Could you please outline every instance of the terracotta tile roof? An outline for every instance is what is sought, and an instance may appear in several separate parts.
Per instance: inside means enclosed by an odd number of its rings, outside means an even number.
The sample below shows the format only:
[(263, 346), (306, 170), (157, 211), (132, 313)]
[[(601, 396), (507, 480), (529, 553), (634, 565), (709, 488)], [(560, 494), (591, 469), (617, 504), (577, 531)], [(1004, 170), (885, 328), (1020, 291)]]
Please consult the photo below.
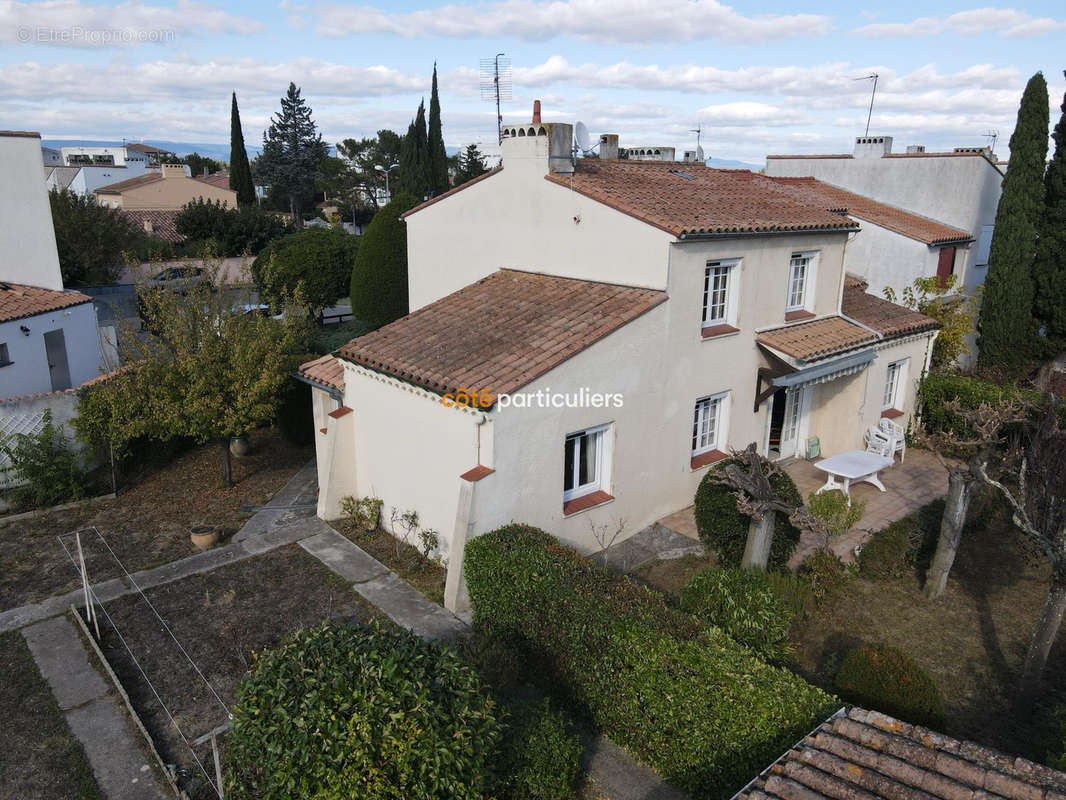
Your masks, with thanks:
[(886, 338), (891, 338), (934, 330), (940, 327), (937, 321), (916, 311), (867, 293), (865, 284), (852, 278), (846, 278), (841, 310), (844, 315), (876, 330)]
[(200, 176), (196, 178), (202, 182), (209, 184), (218, 188), (230, 190), (230, 176), (228, 171), (219, 171), (206, 176)]
[(470, 180), (422, 203), (414, 207), (401, 215), (402, 219), (438, 202), (443, 199), (452, 195), (486, 179), (502, 171), (503, 167), (499, 166), (486, 172), (479, 176)]
[(313, 383), (336, 389), (343, 390), (344, 384), (343, 366), (333, 355), (329, 354), (300, 365), (297, 371), (299, 376)]
[(830, 229), (847, 230), (856, 228), (855, 223), (842, 214), (832, 213), (817, 205), (794, 197), (768, 177), (744, 170), (712, 169), (700, 164), (627, 160), (615, 161), (579, 159), (573, 176), (554, 174), (546, 176), (548, 180), (576, 191), (677, 236), (747, 232), (779, 232)]
[(496, 394), (513, 392), (666, 300), (666, 292), (502, 269), (399, 320), (349, 342), (338, 350), (338, 356), (441, 394), (466, 389)]
[(150, 184), (164, 179), (160, 173), (155, 172), (153, 173), (148, 173), (97, 188), (94, 193), (101, 194), (119, 194), (127, 190), (141, 186)]
[(874, 343), (880, 339), (876, 334), (839, 316), (832, 316), (804, 323), (789, 325), (761, 332), (756, 337), (757, 343), (802, 361), (814, 360), (841, 353)]
[(43, 313), (86, 303), (92, 301), (89, 296), (73, 291), (59, 291), (0, 281), (0, 323), (20, 319)]
[(145, 144), (137, 143), (132, 144), (127, 144), (126, 149), (140, 152), (149, 153), (169, 154), (171, 151), (161, 148)]
[(880, 226), (929, 245), (936, 245), (951, 242), (972, 241), (972, 235), (964, 231), (822, 182), (812, 177), (775, 177), (770, 179), (795, 193), (797, 197), (821, 205), (829, 210), (845, 213)]
[(177, 231), (175, 222), (176, 216), (180, 210), (152, 209), (118, 209), (120, 213), (128, 218), (140, 229), (146, 232), (145, 223), (150, 222), (153, 229), (149, 234), (170, 242), (177, 243), (183, 241), (184, 237)]
[(959, 741), (927, 729), (897, 720), (880, 713), (854, 708), (846, 714), (840, 713), (818, 727), (739, 793), (736, 800), (796, 800), (826, 798), (845, 800), (976, 800), (999, 797), (1005, 800), (1060, 800), (1066, 793), (1066, 774), (1021, 758), (1010, 757), (971, 742)]
[(40, 133), (32, 131), (6, 130), (0, 130), (0, 137), (27, 138), (35, 138), (40, 139)]

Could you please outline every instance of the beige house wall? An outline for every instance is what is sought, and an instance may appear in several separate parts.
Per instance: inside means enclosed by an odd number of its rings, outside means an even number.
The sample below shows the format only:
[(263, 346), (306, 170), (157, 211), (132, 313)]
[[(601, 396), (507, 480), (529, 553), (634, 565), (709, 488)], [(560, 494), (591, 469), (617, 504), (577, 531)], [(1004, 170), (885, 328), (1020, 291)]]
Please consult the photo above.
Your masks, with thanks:
[(118, 206), (129, 210), (144, 209), (179, 209), (188, 203), (201, 198), (213, 202), (217, 200), (232, 208), (237, 207), (236, 194), (233, 190), (219, 188), (205, 182), (184, 176), (171, 175), (161, 180), (128, 189), (118, 194), (97, 191), (98, 203), (114, 207), (114, 202), (118, 200)]

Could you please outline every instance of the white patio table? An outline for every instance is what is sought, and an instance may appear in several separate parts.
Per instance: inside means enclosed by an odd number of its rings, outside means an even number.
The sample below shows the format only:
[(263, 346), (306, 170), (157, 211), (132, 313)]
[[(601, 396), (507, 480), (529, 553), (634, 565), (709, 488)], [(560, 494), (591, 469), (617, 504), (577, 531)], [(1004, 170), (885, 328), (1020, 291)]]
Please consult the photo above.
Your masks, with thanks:
[(887, 490), (878, 477), (880, 471), (889, 467), (894, 463), (893, 459), (874, 453), (863, 451), (849, 451), (815, 462), (814, 467), (828, 474), (827, 482), (816, 493), (840, 488), (847, 497), (850, 506), (850, 497), (849, 488), (852, 483), (867, 482), (877, 487), (882, 492)]

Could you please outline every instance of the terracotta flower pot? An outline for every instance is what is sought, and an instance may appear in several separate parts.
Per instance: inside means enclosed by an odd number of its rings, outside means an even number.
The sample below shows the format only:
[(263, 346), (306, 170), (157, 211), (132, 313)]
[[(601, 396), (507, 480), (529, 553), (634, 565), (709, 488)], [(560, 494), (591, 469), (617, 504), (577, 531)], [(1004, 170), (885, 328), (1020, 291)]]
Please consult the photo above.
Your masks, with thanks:
[(246, 455), (250, 452), (250, 443), (247, 435), (238, 436), (232, 437), (230, 441), (230, 450), (231, 454), (237, 457), (242, 457)]
[(215, 546), (218, 542), (220, 537), (220, 533), (218, 529), (212, 526), (197, 526), (190, 529), (190, 536), (193, 546), (198, 550), (203, 551)]

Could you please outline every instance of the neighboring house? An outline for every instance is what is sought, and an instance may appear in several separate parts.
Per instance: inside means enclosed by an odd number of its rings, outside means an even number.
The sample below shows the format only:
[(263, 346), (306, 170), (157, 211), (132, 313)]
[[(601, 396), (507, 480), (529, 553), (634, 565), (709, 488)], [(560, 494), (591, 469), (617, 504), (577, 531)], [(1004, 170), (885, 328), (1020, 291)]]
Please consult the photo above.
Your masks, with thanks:
[[(844, 249), (858, 224), (757, 174), (695, 165), (571, 158), (572, 128), (538, 121), (504, 128), (503, 166), (407, 212), (410, 314), (301, 368), (301, 377), (315, 385), (321, 516), (336, 517), (343, 495), (380, 497), (386, 509), (417, 509), (423, 526), (439, 531), (449, 562), (449, 607), (461, 605), (458, 590), (464, 541), (515, 519), (537, 525), (586, 553), (598, 548), (596, 530), (624, 525), (624, 537), (689, 504), (709, 465), (751, 442), (772, 459), (806, 454), (809, 437), (818, 437), (825, 455), (861, 447), (864, 430), (886, 413), (905, 424), (915, 409), (916, 383), (928, 364), (936, 322), (845, 285)], [(455, 407), (461, 390), (492, 396), (478, 407)]]
[[(809, 155), (767, 155), (766, 174), (775, 177), (812, 177), (831, 185), (913, 213), (965, 232), (975, 241), (974, 246), (959, 252), (956, 266), (962, 285), (971, 291), (984, 282), (987, 274), (988, 256), (1003, 179), (1002, 165), (990, 148), (960, 147), (951, 152), (926, 152), (923, 146), (910, 145), (904, 153), (892, 153), (893, 138), (888, 136), (857, 137), (853, 154)], [(885, 283), (874, 275), (868, 275), (873, 286)]]
[(852, 800), (1009, 800), (1061, 800), (1066, 794), (1066, 773), (1022, 758), (1009, 756), (969, 741), (961, 741), (874, 711), (852, 708), (846, 712), (842, 710), (815, 729), (734, 796), (733, 800), (817, 800), (821, 798), (848, 798)]
[(968, 256), (968, 249), (975, 239), (967, 232), (839, 188), (812, 178), (774, 178), (776, 182), (794, 192), (797, 197), (843, 213), (860, 223), (861, 229), (848, 244), (845, 254), (845, 268), (849, 273), (862, 277), (868, 284), (872, 293), (883, 296), (885, 287), (892, 287), (897, 297), (919, 277), (939, 276), (942, 280), (960, 271)]
[(89, 296), (64, 290), (47, 192), (41, 182), (36, 153), (40, 148), (39, 133), (0, 132), (0, 169), (8, 178), (0, 192), (0, 217), (6, 222), (0, 228), (0, 398), (69, 389), (101, 374), (102, 357), (95, 310)]
[(119, 209), (121, 213), (147, 234), (175, 244), (182, 242), (184, 238), (176, 229), (176, 217), (181, 210), (151, 209)]
[(178, 210), (188, 203), (200, 199), (222, 202), (232, 208), (236, 207), (236, 192), (227, 188), (220, 188), (208, 179), (188, 177), (185, 164), (162, 164), (158, 171), (153, 170), (143, 175), (99, 188), (95, 192), (98, 203), (109, 207), (129, 210), (152, 209), (167, 209)]
[[(59, 151), (62, 164), (70, 166), (84, 166), (88, 165), (107, 166), (138, 166), (142, 168), (157, 166), (163, 157), (173, 154), (164, 149), (142, 144), (62, 146)], [(42, 148), (42, 155), (46, 165), (50, 164), (55, 152), (54, 148)]]
[(148, 170), (143, 164), (130, 163), (124, 166), (44, 166), (44, 177), (47, 190), (68, 190), (81, 196), (92, 196), (98, 188), (146, 174)]

